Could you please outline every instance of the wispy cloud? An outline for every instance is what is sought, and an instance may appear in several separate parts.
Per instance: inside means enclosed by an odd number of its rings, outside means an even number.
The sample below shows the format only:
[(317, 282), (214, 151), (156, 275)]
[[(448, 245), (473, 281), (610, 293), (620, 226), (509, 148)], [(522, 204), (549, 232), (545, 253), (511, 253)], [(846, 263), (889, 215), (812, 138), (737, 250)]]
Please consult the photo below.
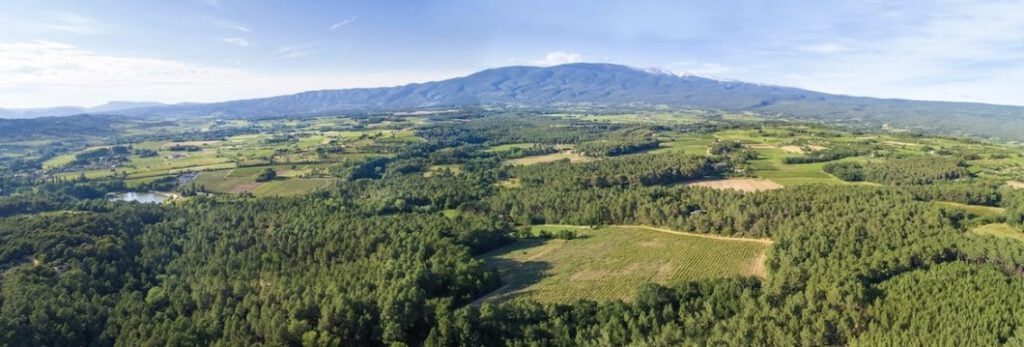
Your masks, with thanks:
[(245, 39), (240, 37), (227, 37), (225, 38), (221, 38), (220, 41), (230, 44), (243, 47), (249, 46), (249, 42)]
[(100, 34), (105, 32), (104, 26), (96, 20), (90, 17), (75, 13), (69, 12), (54, 12), (50, 14), (50, 20), (37, 24), (39, 28), (49, 31), (66, 33), (78, 35), (85, 35)]
[(261, 73), (239, 69), (210, 66), (165, 59), (102, 54), (69, 44), (49, 41), (25, 41), (0, 44), (0, 107), (32, 107), (66, 105), (97, 105), (109, 100), (151, 100), (167, 102), (198, 101), (204, 102), (277, 95), (319, 89), (384, 86), (433, 80), (470, 72), (466, 71), (435, 71), (427, 73), (412, 71), (397, 71), (386, 73), (358, 73), (346, 72), (307, 74)]
[(728, 66), (718, 63), (706, 62), (702, 62), (694, 60), (687, 60), (671, 63), (665, 68), (673, 73), (681, 75), (695, 75), (718, 78), (723, 75), (735, 71), (733, 67)]
[(234, 30), (242, 32), (250, 32), (250, 29), (246, 26), (232, 22), (224, 20), (219, 19), (210, 20), (210, 23), (223, 28)]
[(280, 58), (285, 59), (292, 59), (308, 57), (313, 55), (316, 53), (316, 49), (318, 45), (314, 44), (306, 44), (300, 45), (284, 46), (278, 49), (277, 53)]
[(558, 51), (554, 51), (546, 54), (544, 58), (533, 62), (534, 65), (549, 66), (581, 62), (583, 60), (583, 56), (579, 54), (575, 53), (566, 52)]
[(341, 28), (352, 23), (358, 19), (358, 16), (353, 16), (349, 18), (341, 21), (334, 24), (329, 27), (329, 30), (333, 31)]

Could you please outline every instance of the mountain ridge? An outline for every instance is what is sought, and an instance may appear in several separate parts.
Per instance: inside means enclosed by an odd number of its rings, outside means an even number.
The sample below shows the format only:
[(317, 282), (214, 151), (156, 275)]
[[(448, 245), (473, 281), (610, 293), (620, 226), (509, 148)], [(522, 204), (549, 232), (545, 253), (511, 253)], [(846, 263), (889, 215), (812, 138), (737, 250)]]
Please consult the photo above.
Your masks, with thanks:
[(206, 117), (245, 118), (283, 116), (323, 115), (353, 111), (385, 112), (430, 108), (481, 106), (551, 108), (570, 106), (654, 108), (659, 107), (724, 110), (733, 112), (746, 111), (804, 119), (827, 121), (862, 122), (869, 126), (889, 126), (948, 134), (1007, 138), (1024, 140), (1024, 107), (975, 103), (874, 98), (831, 94), (790, 87), (732, 81), (603, 63), (575, 63), (548, 67), (512, 66), (487, 69), (468, 75), (444, 80), (387, 87), (315, 90), (287, 95), (210, 103), (162, 105), (130, 108), (105, 112), (134, 116), (157, 117)]

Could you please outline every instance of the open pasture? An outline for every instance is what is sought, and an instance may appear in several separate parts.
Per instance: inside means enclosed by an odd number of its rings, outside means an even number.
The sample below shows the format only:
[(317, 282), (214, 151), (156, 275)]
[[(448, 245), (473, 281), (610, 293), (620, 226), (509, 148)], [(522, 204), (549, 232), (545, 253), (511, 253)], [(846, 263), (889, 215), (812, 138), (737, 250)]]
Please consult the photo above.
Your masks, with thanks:
[(1020, 241), (1024, 241), (1024, 232), (1021, 231), (1008, 224), (1002, 223), (995, 223), (978, 226), (971, 230), (972, 233), (979, 235), (983, 235), (992, 236), (1000, 238), (1011, 239)]
[(483, 301), (498, 301), (526, 297), (548, 302), (567, 302), (579, 299), (604, 300), (631, 300), (635, 290), (641, 283), (652, 282), (666, 284), (686, 280), (734, 276), (763, 276), (764, 254), (770, 243), (765, 240), (718, 237), (710, 235), (677, 233), (660, 229), (630, 226), (614, 226), (592, 229), (587, 227), (546, 225), (532, 227), (553, 232), (568, 228), (579, 235), (574, 240), (551, 239), (526, 239), (485, 255), (486, 262), (500, 271), (505, 282), (504, 286), (487, 297)]
[(528, 165), (551, 162), (567, 159), (571, 162), (580, 162), (594, 160), (594, 158), (583, 156), (570, 151), (563, 151), (561, 152), (544, 155), (523, 157), (506, 161), (507, 164), (514, 165)]

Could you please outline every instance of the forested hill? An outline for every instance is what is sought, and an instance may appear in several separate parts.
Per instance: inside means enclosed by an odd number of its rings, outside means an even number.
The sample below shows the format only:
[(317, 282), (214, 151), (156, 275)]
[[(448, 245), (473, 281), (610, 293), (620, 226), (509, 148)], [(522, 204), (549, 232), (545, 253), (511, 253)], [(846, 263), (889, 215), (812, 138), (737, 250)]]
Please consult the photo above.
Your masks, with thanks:
[(834, 95), (793, 88), (727, 81), (638, 69), (621, 65), (578, 63), (543, 68), (518, 66), (489, 69), (467, 76), (440, 81), (386, 88), (366, 88), (312, 91), (292, 95), (206, 104), (188, 104), (130, 109), (122, 112), (130, 115), (255, 117), (330, 113), (345, 110), (393, 110), (483, 105), (541, 107), (551, 107), (579, 105), (648, 107), (663, 106), (755, 112), (829, 121), (850, 121), (877, 127), (887, 125), (945, 134), (991, 136), (1013, 139), (1024, 139), (1024, 107), (963, 103), (896, 100)]

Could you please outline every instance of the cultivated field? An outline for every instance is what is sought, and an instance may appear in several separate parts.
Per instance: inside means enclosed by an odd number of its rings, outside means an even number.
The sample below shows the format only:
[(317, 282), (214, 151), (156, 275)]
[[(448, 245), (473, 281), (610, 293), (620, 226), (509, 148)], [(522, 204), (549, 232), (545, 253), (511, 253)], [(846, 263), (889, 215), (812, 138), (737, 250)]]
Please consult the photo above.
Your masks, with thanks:
[(770, 244), (768, 240), (731, 238), (700, 234), (690, 234), (637, 226), (615, 226), (592, 229), (586, 227), (546, 225), (533, 227), (554, 231), (570, 228), (580, 236), (576, 239), (523, 240), (484, 256), (489, 265), (498, 268), (506, 285), (481, 301), (499, 301), (522, 297), (529, 297), (548, 302), (566, 302), (578, 299), (605, 300), (631, 300), (638, 285), (648, 282), (667, 284), (685, 280), (733, 276), (764, 276), (764, 254)]
[(513, 165), (529, 165), (541, 163), (552, 162), (567, 159), (573, 162), (589, 161), (594, 159), (592, 158), (577, 154), (570, 151), (563, 151), (561, 152), (536, 156), (530, 156), (506, 161), (506, 163)]
[(687, 184), (689, 186), (695, 186), (704, 187), (721, 190), (731, 189), (746, 192), (753, 192), (779, 189), (783, 188), (783, 186), (770, 180), (753, 178), (729, 178), (731, 179), (711, 180), (705, 180), (692, 182)]

